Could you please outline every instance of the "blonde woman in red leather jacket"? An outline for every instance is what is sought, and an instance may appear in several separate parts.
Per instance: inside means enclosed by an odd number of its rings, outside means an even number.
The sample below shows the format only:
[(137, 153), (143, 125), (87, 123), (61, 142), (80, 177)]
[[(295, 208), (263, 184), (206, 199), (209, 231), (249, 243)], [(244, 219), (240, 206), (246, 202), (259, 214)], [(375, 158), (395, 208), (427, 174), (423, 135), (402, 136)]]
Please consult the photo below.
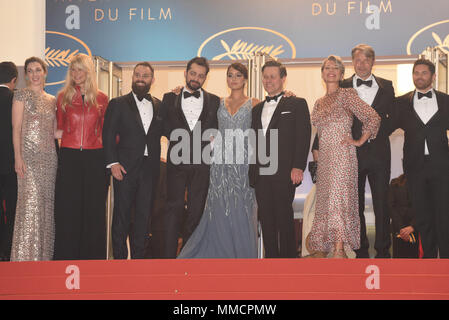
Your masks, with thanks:
[(59, 93), (57, 99), (57, 137), (61, 139), (55, 199), (55, 260), (106, 259), (106, 236), (105, 207), (107, 191), (107, 178), (102, 141), (102, 131), (105, 111), (108, 105), (108, 97), (97, 88), (96, 77), (92, 60), (89, 56), (81, 53), (73, 57), (69, 66), (64, 87)]

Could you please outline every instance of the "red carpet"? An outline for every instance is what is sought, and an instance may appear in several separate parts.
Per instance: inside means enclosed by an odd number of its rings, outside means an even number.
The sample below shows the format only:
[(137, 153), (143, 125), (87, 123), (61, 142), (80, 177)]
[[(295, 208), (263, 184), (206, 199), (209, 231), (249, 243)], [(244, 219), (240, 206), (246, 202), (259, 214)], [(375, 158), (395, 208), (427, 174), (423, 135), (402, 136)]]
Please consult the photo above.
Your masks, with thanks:
[(315, 259), (282, 259), (278, 260), (176, 260), (86, 261), (14, 262), (0, 262), (0, 299), (106, 299), (229, 300), (289, 300), (314, 299), (449, 299), (449, 260), (384, 260), (372, 259), (350, 260)]

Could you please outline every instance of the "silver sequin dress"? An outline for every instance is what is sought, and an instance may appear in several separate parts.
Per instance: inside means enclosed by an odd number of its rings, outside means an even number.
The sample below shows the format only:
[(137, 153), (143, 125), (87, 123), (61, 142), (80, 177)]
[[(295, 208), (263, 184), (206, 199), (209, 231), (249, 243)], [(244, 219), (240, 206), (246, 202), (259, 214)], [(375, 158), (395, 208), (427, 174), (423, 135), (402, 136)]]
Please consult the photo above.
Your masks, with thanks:
[(55, 148), (54, 129), (56, 102), (53, 96), (45, 94), (39, 95), (27, 88), (16, 91), (13, 100), (22, 101), (24, 105), (21, 140), (22, 155), (26, 170), (24, 178), (18, 178), (18, 195), (11, 255), (11, 261), (51, 260), (53, 256), (54, 240), (54, 193), (57, 164), (57, 157)]
[(254, 190), (250, 188), (248, 174), (249, 163), (248, 158), (248, 139), (243, 138), (245, 131), (251, 128), (252, 108), (251, 99), (244, 103), (235, 114), (231, 116), (224, 104), (223, 98), (217, 111), (218, 129), (221, 138), (215, 137), (214, 142), (214, 160), (210, 168), (210, 181), (205, 208), (199, 224), (183, 248), (178, 258), (257, 258), (257, 221), (255, 207), (255, 199)]

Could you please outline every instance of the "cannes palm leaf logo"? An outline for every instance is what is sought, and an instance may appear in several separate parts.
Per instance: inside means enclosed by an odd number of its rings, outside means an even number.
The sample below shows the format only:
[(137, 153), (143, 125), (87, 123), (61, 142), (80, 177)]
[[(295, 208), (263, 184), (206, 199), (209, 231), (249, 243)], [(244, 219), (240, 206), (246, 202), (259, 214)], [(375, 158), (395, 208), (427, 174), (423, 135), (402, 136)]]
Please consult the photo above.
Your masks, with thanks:
[(72, 51), (69, 49), (65, 50), (57, 49), (53, 49), (49, 47), (45, 49), (45, 60), (48, 65), (52, 67), (62, 67), (60, 66), (66, 67), (68, 66), (72, 57), (76, 55), (79, 51), (80, 50), (76, 50)]
[(215, 56), (212, 60), (219, 60), (225, 57), (227, 57), (232, 60), (236, 60), (249, 59), (253, 53), (265, 53), (269, 55), (274, 58), (283, 53), (283, 45), (276, 46), (276, 49), (274, 45), (268, 46), (260, 45), (256, 45), (253, 43), (249, 44), (239, 39), (231, 47), (223, 40), (220, 41), (225, 51), (225, 52), (219, 55)]
[(434, 32), (432, 32), (432, 35), (438, 46), (438, 47), (446, 53), (449, 53), (449, 35), (446, 36), (444, 40), (445, 41), (442, 41), (439, 35)]

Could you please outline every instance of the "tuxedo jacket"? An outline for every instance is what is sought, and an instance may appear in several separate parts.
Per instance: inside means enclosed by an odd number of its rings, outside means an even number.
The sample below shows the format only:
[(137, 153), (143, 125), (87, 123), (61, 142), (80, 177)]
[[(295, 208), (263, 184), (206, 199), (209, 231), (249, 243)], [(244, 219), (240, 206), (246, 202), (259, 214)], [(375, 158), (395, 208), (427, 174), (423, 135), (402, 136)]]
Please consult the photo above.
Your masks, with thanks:
[(414, 109), (414, 97), (415, 91), (410, 92), (396, 99), (394, 122), (392, 129), (400, 128), (404, 129), (403, 165), (405, 174), (420, 171), (424, 166), (425, 139), (426, 139), (430, 157), (435, 168), (441, 170), (443, 174), (449, 173), (449, 150), (447, 132), (449, 129), (449, 95), (435, 90), (438, 107), (438, 110), (428, 122), (424, 124)]
[(119, 162), (125, 169), (128, 172), (140, 164), (144, 157), (145, 145), (148, 149), (148, 155), (151, 162), (151, 166), (158, 170), (160, 159), (160, 140), (163, 129), (163, 122), (160, 113), (160, 102), (157, 98), (151, 97), (151, 101), (153, 106), (153, 115), (152, 122), (146, 134), (132, 91), (129, 94), (112, 99), (109, 103), (105, 116), (103, 130), (103, 145), (105, 153), (106, 165), (116, 162)]
[[(364, 163), (368, 162), (377, 167), (382, 167), (390, 169), (391, 165), (391, 153), (389, 135), (393, 132), (389, 130), (391, 127), (389, 123), (394, 104), (395, 92), (391, 81), (387, 80), (373, 75), (373, 76), (379, 87), (379, 88), (371, 106), (375, 109), (381, 119), (380, 127), (376, 138), (365, 144), (357, 149), (357, 156), (359, 164), (359, 167), (363, 167)], [(362, 122), (354, 116), (352, 130), (353, 139), (357, 140), (361, 138), (362, 132)], [(352, 88), (354, 75), (353, 76), (341, 82), (341, 87), (346, 88)]]
[[(161, 105), (161, 108), (164, 120), (164, 134), (170, 142), (169, 143), (167, 158), (168, 165), (177, 165), (177, 162), (173, 163), (171, 155), (171, 150), (179, 143), (187, 141), (187, 137), (183, 136), (176, 136), (174, 133), (171, 138), (172, 132), (176, 129), (183, 129), (183, 131), (188, 137), (189, 150), (183, 148), (183, 152), (189, 152), (189, 159), (188, 163), (181, 162), (180, 165), (194, 164), (205, 165), (208, 164), (203, 162), (202, 155), (203, 149), (210, 144), (210, 140), (202, 141), (202, 136), (205, 130), (218, 128), (217, 112), (220, 104), (220, 98), (213, 94), (209, 93), (202, 89), (203, 93), (203, 107), (194, 129), (191, 131), (181, 106), (182, 94), (177, 95), (171, 92), (164, 95)], [(202, 151), (194, 149), (194, 138), (196, 143), (200, 145)], [(194, 160), (194, 152), (195, 154), (195, 163)], [(184, 154), (183, 156), (188, 157)]]
[(14, 154), (12, 138), (12, 108), (13, 92), (7, 88), (3, 87), (0, 87), (0, 174), (6, 174), (14, 172)]
[(266, 145), (266, 153), (270, 155), (270, 129), (278, 129), (278, 167), (276, 173), (269, 177), (275, 180), (288, 182), (291, 181), (291, 172), (292, 168), (297, 168), (305, 171), (306, 168), (311, 136), (311, 127), (309, 109), (305, 99), (296, 97), (282, 97), (277, 106), (273, 114), (264, 137), (263, 130), (261, 117), (265, 101), (261, 102), (254, 107), (252, 111), (252, 127), (256, 132), (256, 144), (252, 146), (253, 150), (256, 154), (256, 164), (250, 164), (249, 173), (250, 185), (254, 187), (260, 174), (260, 168), (270, 166), (261, 164), (258, 153), (258, 146), (260, 142)]

